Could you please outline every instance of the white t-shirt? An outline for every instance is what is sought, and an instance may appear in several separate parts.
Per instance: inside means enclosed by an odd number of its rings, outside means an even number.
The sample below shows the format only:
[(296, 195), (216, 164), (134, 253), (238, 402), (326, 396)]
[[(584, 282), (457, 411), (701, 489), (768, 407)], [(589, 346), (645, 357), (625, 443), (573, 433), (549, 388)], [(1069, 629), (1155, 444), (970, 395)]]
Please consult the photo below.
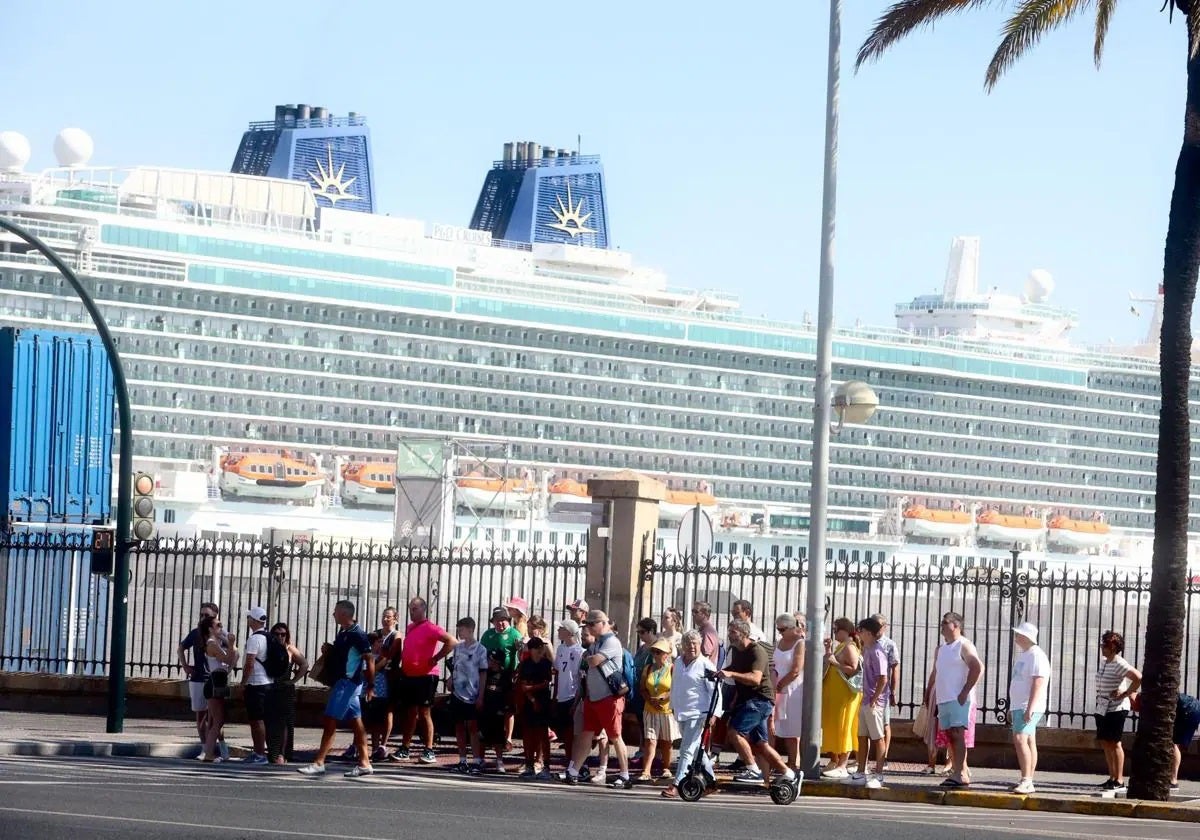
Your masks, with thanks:
[(556, 693), (556, 702), (565, 702), (574, 700), (578, 694), (580, 678), (580, 664), (583, 654), (582, 645), (574, 644), (572, 645), (560, 645), (555, 652), (555, 669), (558, 675)]
[(262, 663), (265, 658), (267, 649), (267, 639), (262, 631), (254, 631), (247, 638), (243, 655), (254, 657), (251, 667), (251, 673), (248, 681), (249, 685), (270, 685), (272, 681), (268, 676)]
[[(1044, 714), (1047, 707), (1051, 671), (1048, 657), (1040, 647), (1034, 645), (1029, 650), (1018, 653), (1014, 658), (1009, 691), (1009, 698), (1013, 710), (1024, 709), (1027, 714)], [(1031, 693), (1034, 677), (1043, 677), (1042, 689), (1033, 708), (1026, 708)]]

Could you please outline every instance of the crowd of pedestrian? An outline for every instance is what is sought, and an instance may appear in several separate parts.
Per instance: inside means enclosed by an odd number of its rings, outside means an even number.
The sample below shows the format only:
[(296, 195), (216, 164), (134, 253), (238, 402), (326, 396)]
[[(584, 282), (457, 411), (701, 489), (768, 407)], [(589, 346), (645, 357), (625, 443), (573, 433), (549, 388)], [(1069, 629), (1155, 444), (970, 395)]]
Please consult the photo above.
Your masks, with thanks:
[[(313, 761), (297, 769), (307, 776), (323, 775), (340, 726), (353, 734), (343, 757), (355, 761), (347, 776), (371, 775), (376, 761), (436, 763), (433, 709), (445, 666), (448, 714), (454, 726), (458, 760), (450, 769), (461, 774), (505, 773), (519, 731), (523, 780), (599, 783), (617, 789), (662, 781), (662, 797), (672, 799), (697, 757), (710, 776), (722, 744), (738, 757), (729, 768), (736, 783), (765, 786), (797, 778), (803, 704), (806, 619), (800, 612), (777, 615), (773, 647), (754, 620), (750, 601), (733, 601), (724, 640), (717, 631), (709, 602), (692, 604), (690, 629), (675, 607), (635, 623), (636, 641), (626, 649), (605, 613), (578, 599), (563, 606), (566, 617), (552, 622), (530, 613), (527, 600), (514, 596), (492, 610), (484, 631), (471, 615), (457, 618), (453, 635), (430, 619), (426, 600), (414, 596), (408, 603), (408, 621), (402, 632), (395, 607), (384, 609), (377, 631), (364, 631), (352, 602), (339, 600), (332, 611), (337, 631), (311, 669), (313, 677), (328, 685), (321, 742)], [(240, 666), (241, 697), (253, 744), (249, 764), (282, 764), (294, 761), (296, 683), (311, 672), (286, 623), (271, 625), (263, 607), (247, 609), (245, 648), (239, 652), (236, 634), (223, 627), (218, 605), (203, 603), (197, 624), (178, 645), (205, 763), (229, 760), (224, 734), (233, 688), (230, 675)], [(902, 657), (884, 616), (876, 613), (857, 622), (837, 617), (824, 640), (821, 729), (824, 777), (876, 789), (884, 785)], [(928, 774), (943, 775), (946, 789), (970, 787), (978, 686), (985, 667), (957, 612), (945, 613), (913, 731), (928, 747)], [(1012, 627), (1014, 653), (1009, 689), (1012, 742), (1020, 772), (1014, 793), (1034, 793), (1038, 726), (1047, 714), (1051, 669), (1034, 624), (1024, 622)], [(1123, 657), (1124, 639), (1109, 630), (1100, 638), (1101, 664), (1096, 676), (1096, 733), (1108, 767), (1107, 792), (1124, 790), (1124, 757), (1120, 741), (1142, 677)], [(1180, 694), (1173, 761), (1176, 786), (1180, 755), (1200, 725), (1200, 700)], [(624, 736), (631, 722), (641, 731), (632, 756)], [(616, 754), (617, 775), (608, 779), (609, 753)], [(394, 723), (399, 727), (399, 745), (389, 747)]]

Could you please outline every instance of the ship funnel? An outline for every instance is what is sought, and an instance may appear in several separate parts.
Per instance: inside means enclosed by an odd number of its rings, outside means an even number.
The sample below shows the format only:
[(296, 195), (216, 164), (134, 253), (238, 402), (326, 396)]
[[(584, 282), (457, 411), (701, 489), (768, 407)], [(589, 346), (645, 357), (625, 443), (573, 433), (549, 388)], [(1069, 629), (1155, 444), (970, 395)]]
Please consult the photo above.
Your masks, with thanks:
[(309, 105), (305, 104), (299, 104), (297, 107), (297, 120), (308, 120), (311, 115), (311, 109)]
[(952, 243), (943, 294), (945, 302), (974, 299), (978, 293), (978, 284), (980, 249), (980, 237), (955, 237)]
[(312, 109), (312, 119), (317, 120), (326, 120), (329, 115), (328, 109), (325, 107), (321, 107), (317, 106)]
[(525, 144), (525, 160), (532, 165), (537, 161), (540, 156), (540, 146), (536, 143), (528, 140)]
[(506, 163), (511, 163), (513, 160), (514, 149), (513, 148), (514, 144), (511, 142), (505, 142), (503, 145), (503, 153), (502, 160)]

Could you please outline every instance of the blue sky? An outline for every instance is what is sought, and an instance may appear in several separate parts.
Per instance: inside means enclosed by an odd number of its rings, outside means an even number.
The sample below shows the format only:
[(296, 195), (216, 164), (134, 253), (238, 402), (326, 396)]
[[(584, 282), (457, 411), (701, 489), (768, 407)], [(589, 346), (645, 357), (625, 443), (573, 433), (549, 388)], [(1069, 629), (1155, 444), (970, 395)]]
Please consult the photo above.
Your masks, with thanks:
[[(827, 24), (825, 0), (733, 4), (712, 2), (486, 3), (419, 4), (374, 2), (194, 3), (7, 1), (4, 64), (22, 83), (6, 85), (0, 128), (23, 131), (34, 145), (33, 166), (52, 166), (52, 138), (62, 126), (77, 125), (94, 135), (97, 165), (148, 164), (226, 170), (246, 122), (271, 118), (276, 103), (302, 102), (366, 114), (372, 128), (379, 204), (391, 214), (465, 225), (485, 172), (506, 139), (525, 139), (582, 149), (604, 156), (615, 244), (668, 273), (671, 284), (739, 291), (747, 313), (796, 320), (816, 308)], [(1159, 280), (1171, 180), (1183, 122), (1185, 30), (1148, 3), (1121, 5), (1115, 17), (1102, 70), (1092, 66), (1090, 18), (1053, 33), (988, 96), (981, 83), (1002, 17), (987, 12), (954, 18), (903, 43), (879, 63), (852, 74), (851, 58), (884, 0), (845, 2), (836, 313), (839, 322), (892, 326), (892, 304), (941, 287), (950, 239), (958, 233), (982, 236), (983, 283), (1018, 293), (1030, 268), (1046, 268), (1057, 280), (1053, 301), (1080, 312), (1079, 339), (1091, 343), (1139, 339), (1148, 323), (1129, 314), (1128, 292), (1151, 293)]]

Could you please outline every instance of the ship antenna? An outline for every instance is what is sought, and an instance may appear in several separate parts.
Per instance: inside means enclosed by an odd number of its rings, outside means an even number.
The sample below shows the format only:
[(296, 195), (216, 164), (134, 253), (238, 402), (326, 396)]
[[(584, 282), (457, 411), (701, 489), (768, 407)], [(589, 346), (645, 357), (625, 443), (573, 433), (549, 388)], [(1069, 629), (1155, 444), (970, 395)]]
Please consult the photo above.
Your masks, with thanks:
[(581, 156), (582, 154), (582, 145), (581, 134), (577, 134), (577, 154)]

